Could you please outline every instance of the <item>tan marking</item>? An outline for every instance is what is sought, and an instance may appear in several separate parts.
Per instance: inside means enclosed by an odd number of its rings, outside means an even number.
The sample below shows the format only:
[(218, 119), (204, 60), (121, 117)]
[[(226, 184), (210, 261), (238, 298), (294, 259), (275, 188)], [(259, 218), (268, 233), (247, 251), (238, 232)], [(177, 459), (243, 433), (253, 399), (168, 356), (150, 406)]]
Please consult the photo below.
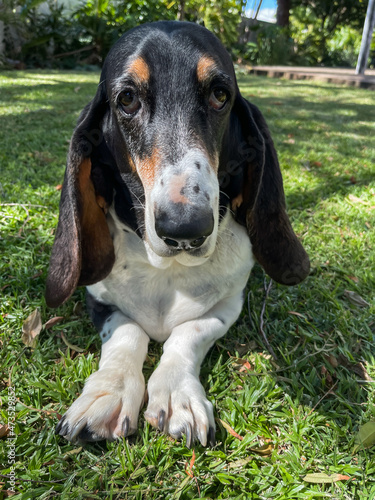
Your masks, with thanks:
[(135, 172), (136, 172), (136, 168), (132, 158), (131, 157), (129, 153), (127, 157), (129, 165), (132, 171)]
[(139, 57), (134, 60), (133, 60), (128, 68), (128, 71), (136, 78), (141, 82), (143, 83), (147, 83), (150, 77), (150, 73), (148, 65), (142, 57)]
[(181, 193), (181, 192), (186, 185), (187, 178), (186, 174), (184, 175), (177, 175), (173, 176), (173, 180), (170, 184), (169, 194), (170, 200), (174, 203), (179, 203), (186, 204), (190, 203), (189, 199)]
[(95, 278), (95, 272), (98, 273), (98, 268), (102, 267), (98, 280), (99, 281), (105, 277), (103, 274), (108, 268), (108, 273), (113, 264), (114, 258), (113, 245), (106, 219), (105, 213), (102, 204), (106, 205), (104, 198), (96, 195), (94, 186), (91, 177), (91, 162), (89, 158), (84, 158), (79, 166), (78, 175), (78, 186), (80, 201), (80, 207), (79, 214), (81, 230), (80, 232), (81, 240), (81, 249), (82, 261), (81, 274), (79, 282), (80, 285), (85, 285), (93, 283)]
[(108, 205), (105, 200), (105, 198), (100, 195), (97, 195), (96, 197), (96, 201), (100, 208), (103, 210), (104, 214), (107, 214), (108, 210)]
[(233, 211), (234, 211), (242, 205), (243, 201), (243, 196), (241, 192), (237, 197), (232, 200), (232, 202), (231, 206)]
[(202, 56), (199, 60), (197, 66), (197, 77), (199, 82), (203, 82), (208, 79), (212, 71), (215, 69), (216, 65), (215, 61), (211, 58), (207, 56)]
[(138, 166), (137, 170), (140, 177), (143, 185), (145, 189), (151, 189), (153, 186), (156, 172), (160, 165), (161, 160), (161, 156), (159, 150), (154, 147), (151, 156), (143, 160), (139, 160), (139, 159), (135, 162)]

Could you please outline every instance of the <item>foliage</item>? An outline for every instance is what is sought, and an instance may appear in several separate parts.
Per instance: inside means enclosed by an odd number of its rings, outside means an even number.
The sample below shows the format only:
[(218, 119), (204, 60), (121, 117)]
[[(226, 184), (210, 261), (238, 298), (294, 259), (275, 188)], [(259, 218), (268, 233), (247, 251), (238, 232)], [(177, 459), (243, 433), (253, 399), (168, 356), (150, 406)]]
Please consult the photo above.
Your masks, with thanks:
[(140, 23), (155, 21), (163, 19), (174, 19), (174, 12), (167, 5), (166, 0), (158, 0), (151, 2), (147, 0), (134, 0), (130, 2), (127, 0), (85, 0), (72, 16), (82, 29), (82, 35), (83, 39), (93, 46), (94, 50), (90, 58), (92, 63), (102, 63), (111, 46), (124, 32)]
[[(162, 20), (171, 20), (179, 18), (181, 14), (181, 2), (166, 0), (84, 0), (71, 16), (64, 10), (63, 5), (53, 0), (47, 0), (48, 9), (40, 9), (41, 0), (6, 0), (0, 14), (0, 19), (4, 20), (8, 32), (11, 36), (6, 37), (13, 43), (8, 43), (6, 49), (7, 57), (20, 60), (30, 66), (40, 66), (73, 65), (83, 59), (86, 63), (101, 64), (113, 43), (127, 30), (141, 23)], [(229, 49), (238, 39), (237, 27), (241, 19), (240, 15), (244, 6), (244, 0), (212, 0), (202, 3), (197, 0), (184, 1), (184, 15), (185, 19), (205, 26), (216, 34)], [(60, 58), (60, 54), (69, 53), (64, 59)]]
[(203, 3), (199, 0), (191, 0), (186, 3), (187, 19), (202, 25), (211, 31), (230, 49), (232, 45), (236, 43), (238, 39), (238, 26), (241, 20), (241, 14), (246, 2), (243, 0), (209, 0)]
[[(374, 338), (375, 238), (374, 216), (375, 190), (373, 167), (375, 161), (374, 92), (306, 81), (279, 80), (245, 76), (238, 81), (243, 95), (259, 107), (268, 122), (278, 152), (283, 173), (289, 215), (312, 260), (311, 276), (298, 287), (273, 286), (265, 305), (264, 330), (278, 358), (276, 362), (269, 356), (259, 331), (264, 295), (262, 270), (256, 266), (250, 277), (243, 314), (227, 335), (215, 344), (203, 364), (202, 382), (215, 409), (217, 419), (217, 444), (212, 450), (196, 445), (193, 451), (150, 428), (141, 414), (138, 435), (132, 439), (83, 446), (67, 442), (53, 433), (59, 417), (79, 394), (85, 378), (97, 367), (101, 342), (85, 312), (83, 291), (79, 289), (69, 301), (55, 312), (46, 307), (43, 297), (48, 264), (57, 218), (60, 193), (56, 188), (62, 181), (67, 147), (78, 113), (95, 93), (99, 74), (45, 71), (13, 71), (0, 74), (0, 112), (2, 120), (0, 131), (0, 253), (0, 334), (1, 358), (0, 371), (1, 423), (8, 422), (10, 403), (9, 382), (15, 390), (15, 500), (49, 499), (59, 495), (63, 499), (113, 499), (158, 500), (213, 499), (314, 500), (320, 498), (370, 500), (375, 496), (375, 450), (364, 446), (355, 439), (363, 425), (375, 419), (375, 385), (365, 375), (375, 378)], [(35, 348), (26, 347), (21, 340), (23, 322), (38, 307), (44, 324), (55, 316), (64, 317), (55, 327), (42, 329)], [(6, 438), (0, 439), (2, 494), (6, 498), (11, 471), (6, 459), (9, 446)], [(153, 343), (145, 365), (146, 380), (160, 359), (161, 347)], [(363, 297), (370, 306), (358, 307), (351, 299), (353, 292)], [(84, 351), (80, 353), (65, 343), (61, 334)], [(352, 480), (333, 480), (348, 475)], [(327, 474), (332, 481), (324, 485)]]
[[(50, 66), (75, 67), (76, 61), (67, 55), (60, 63), (59, 56), (64, 53), (74, 51), (82, 47), (79, 41), (79, 27), (66, 16), (62, 5), (50, 0), (46, 2), (39, 0), (24, 2), (19, 2), (15, 0), (6, 0), (0, 11), (0, 18), (5, 24), (5, 44), (7, 57), (14, 60), (20, 60), (28, 66)], [(44, 8), (39, 11), (39, 7), (43, 2)]]
[(257, 37), (255, 42), (249, 42), (243, 47), (239, 51), (242, 57), (253, 64), (260, 65), (277, 65), (288, 64), (291, 62), (293, 50), (293, 44), (291, 39), (286, 34), (286, 30), (276, 25), (260, 24), (251, 29), (256, 32)]
[(335, 66), (348, 66), (355, 67), (356, 65), (361, 44), (361, 31), (355, 29), (350, 26), (342, 26), (334, 32), (333, 36), (327, 40), (327, 55), (330, 62)]
[(308, 0), (294, 0), (292, 3), (290, 33), (294, 41), (296, 49), (296, 59), (298, 63), (309, 65), (321, 64), (326, 65), (353, 65), (353, 61), (358, 55), (361, 35), (366, 12), (366, 2), (362, 1), (356, 2), (349, 0), (336, 0), (328, 2), (324, 0), (319, 0), (312, 2)]

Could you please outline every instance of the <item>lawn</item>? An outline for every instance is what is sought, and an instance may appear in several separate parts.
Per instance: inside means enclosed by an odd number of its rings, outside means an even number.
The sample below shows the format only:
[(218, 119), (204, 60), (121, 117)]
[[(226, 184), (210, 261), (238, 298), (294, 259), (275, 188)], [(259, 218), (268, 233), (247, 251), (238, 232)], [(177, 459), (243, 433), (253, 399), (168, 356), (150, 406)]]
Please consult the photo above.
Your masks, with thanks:
[[(215, 408), (217, 420), (217, 446), (208, 450), (196, 444), (192, 450), (151, 428), (141, 414), (138, 435), (128, 440), (79, 446), (54, 435), (54, 427), (81, 390), (85, 379), (98, 365), (100, 341), (84, 310), (84, 291), (79, 289), (68, 303), (57, 310), (47, 309), (43, 296), (49, 258), (58, 212), (58, 205), (68, 143), (80, 110), (94, 94), (99, 74), (38, 71), (0, 73), (0, 214), (0, 260), (1, 423), (14, 423), (15, 442), (10, 432), (0, 440), (2, 499), (10, 495), (14, 499), (48, 499), (60, 494), (62, 499), (319, 499), (375, 499), (375, 448), (361, 446), (352, 453), (359, 427), (375, 419), (375, 343), (375, 92), (314, 82), (292, 81), (240, 76), (242, 94), (260, 107), (269, 124), (279, 154), (291, 222), (312, 259), (311, 275), (301, 286), (289, 288), (273, 284), (266, 299), (263, 270), (258, 266), (253, 269), (248, 287), (248, 298), (240, 320), (208, 354), (202, 370), (202, 381)], [(33, 349), (22, 342), (22, 323), (38, 307), (44, 324), (58, 315), (60, 322), (42, 330)], [(145, 364), (146, 379), (157, 364), (161, 349), (154, 343)], [(327, 483), (306, 481), (306, 474), (339, 474)], [(267, 341), (277, 357), (270, 356)]]

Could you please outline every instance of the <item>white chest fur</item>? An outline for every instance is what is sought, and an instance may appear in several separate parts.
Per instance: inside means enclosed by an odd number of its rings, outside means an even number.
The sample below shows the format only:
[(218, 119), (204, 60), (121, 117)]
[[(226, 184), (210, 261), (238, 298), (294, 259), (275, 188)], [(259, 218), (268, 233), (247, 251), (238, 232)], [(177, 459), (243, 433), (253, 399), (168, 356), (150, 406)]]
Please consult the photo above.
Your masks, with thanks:
[(87, 288), (93, 296), (105, 303), (117, 306), (124, 314), (141, 326), (150, 337), (158, 341), (165, 341), (175, 327), (187, 321), (198, 318), (208, 311), (224, 298), (238, 295), (244, 288), (254, 261), (251, 250), (251, 244), (244, 228), (234, 221), (229, 212), (221, 222), (215, 251), (207, 260), (196, 266), (186, 266), (181, 264), (174, 258), (163, 258), (155, 259), (144, 241), (119, 221), (112, 210), (110, 224), (114, 234), (114, 242), (116, 257), (115, 264), (109, 276), (102, 281)]

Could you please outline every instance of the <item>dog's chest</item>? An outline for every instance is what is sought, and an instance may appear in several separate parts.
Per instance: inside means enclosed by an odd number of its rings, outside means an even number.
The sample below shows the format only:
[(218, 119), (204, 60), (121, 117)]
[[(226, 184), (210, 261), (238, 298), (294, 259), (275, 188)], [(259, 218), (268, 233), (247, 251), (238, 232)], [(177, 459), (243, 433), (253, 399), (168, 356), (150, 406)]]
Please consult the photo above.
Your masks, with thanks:
[(241, 292), (245, 286), (253, 263), (250, 241), (244, 229), (230, 217), (219, 235), (216, 249), (209, 259), (201, 265), (190, 267), (179, 264), (174, 259), (164, 262), (165, 268), (157, 268), (150, 264), (144, 242), (134, 233), (116, 223), (114, 240), (116, 257), (115, 264), (109, 276), (101, 282), (89, 287), (90, 294), (108, 304), (115, 305), (128, 317), (139, 324), (151, 338), (163, 342), (170, 334), (174, 327), (182, 323), (199, 318), (224, 298)]

